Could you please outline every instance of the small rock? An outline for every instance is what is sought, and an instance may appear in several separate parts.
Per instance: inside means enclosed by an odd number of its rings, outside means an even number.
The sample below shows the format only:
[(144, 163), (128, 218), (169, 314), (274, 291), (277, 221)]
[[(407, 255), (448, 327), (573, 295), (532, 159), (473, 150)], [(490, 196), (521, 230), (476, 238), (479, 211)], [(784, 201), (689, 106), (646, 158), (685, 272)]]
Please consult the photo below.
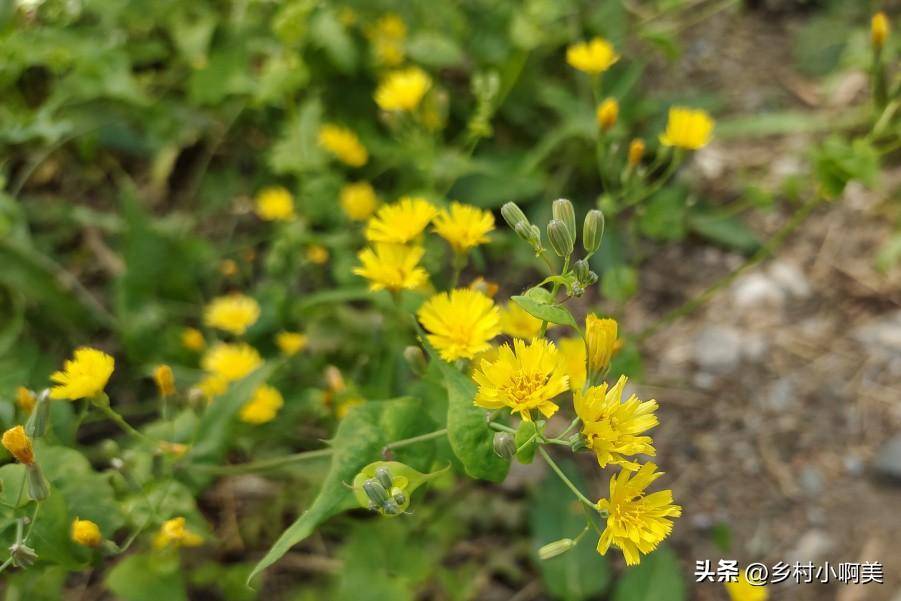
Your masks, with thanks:
[(754, 272), (739, 279), (733, 286), (733, 298), (738, 308), (748, 308), (764, 306), (771, 307), (779, 307), (785, 302), (785, 293), (776, 281), (762, 273)]
[(793, 564), (796, 562), (816, 562), (825, 557), (834, 546), (834, 542), (824, 531), (815, 529), (807, 532), (799, 539), (797, 545), (787, 553), (787, 559), (788, 563)]
[(697, 364), (702, 370), (710, 373), (723, 374), (733, 371), (738, 365), (741, 359), (743, 342), (741, 333), (734, 328), (723, 326), (707, 326), (697, 335), (694, 341), (694, 357)]
[(879, 450), (873, 463), (873, 468), (876, 474), (882, 477), (888, 478), (901, 483), (901, 434), (897, 434), (882, 446)]
[(791, 377), (784, 377), (770, 384), (763, 389), (761, 393), (756, 396), (757, 403), (760, 408), (776, 412), (783, 413), (798, 407), (795, 383)]
[(870, 347), (876, 347), (880, 350), (889, 353), (901, 353), (901, 309), (887, 316), (877, 318), (855, 329), (854, 335), (857, 340)]
[(823, 477), (820, 471), (815, 466), (805, 466), (802, 470), (799, 477), (799, 483), (804, 492), (809, 496), (815, 497), (821, 493), (823, 489)]
[(769, 267), (768, 271), (772, 280), (774, 280), (785, 293), (795, 298), (806, 298), (810, 296), (811, 292), (811, 287), (804, 273), (795, 265), (786, 261), (774, 261)]

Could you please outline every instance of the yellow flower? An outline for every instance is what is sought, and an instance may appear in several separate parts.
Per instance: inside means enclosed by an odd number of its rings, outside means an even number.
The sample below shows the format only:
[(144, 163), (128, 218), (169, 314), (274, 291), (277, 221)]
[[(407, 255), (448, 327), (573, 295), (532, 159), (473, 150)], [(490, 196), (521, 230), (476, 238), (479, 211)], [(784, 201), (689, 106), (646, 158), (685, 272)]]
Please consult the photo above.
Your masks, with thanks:
[(292, 356), (304, 349), (307, 345), (307, 337), (303, 334), (298, 332), (280, 331), (275, 338), (276, 345), (283, 354), (287, 356)]
[(417, 239), (437, 213), (437, 209), (424, 198), (414, 197), (403, 197), (395, 203), (383, 206), (378, 211), (368, 222), (365, 233), (366, 238), (372, 242), (407, 243)]
[(211, 400), (217, 396), (225, 393), (228, 389), (229, 381), (220, 375), (211, 374), (211, 375), (206, 376), (198, 382), (196, 386), (206, 399)]
[(602, 319), (590, 313), (586, 318), (585, 327), (586, 331), (588, 354), (588, 368), (594, 374), (601, 374), (607, 369), (614, 354), (619, 347), (617, 322), (613, 319), (606, 318)]
[(768, 598), (768, 593), (764, 582), (753, 582), (748, 580), (744, 572), (740, 570), (737, 582), (728, 582), (724, 584), (731, 601), (766, 601)]
[(164, 522), (154, 539), (154, 548), (161, 549), (168, 547), (196, 547), (202, 545), (203, 541), (202, 537), (186, 528), (184, 517), (177, 517)]
[(345, 185), (340, 192), (340, 203), (345, 214), (350, 219), (356, 221), (364, 221), (370, 217), (375, 210), (378, 202), (374, 189), (368, 182), (359, 182)]
[(153, 372), (153, 378), (157, 387), (159, 394), (164, 397), (172, 396), (176, 391), (174, 376), (172, 369), (167, 365), (158, 365)]
[(375, 250), (367, 248), (358, 253), (358, 257), (362, 265), (353, 269), (354, 274), (364, 277), (370, 281), (369, 290), (374, 291), (385, 289), (393, 291), (404, 289), (416, 289), (427, 283), (428, 273), (418, 264), (425, 252), (423, 248), (419, 246), (408, 247), (400, 244), (376, 243)]
[(166, 441), (160, 441), (158, 445), (159, 450), (172, 455), (177, 458), (184, 456), (190, 448), (189, 445), (181, 443)]
[(434, 231), (448, 242), (456, 253), (466, 253), (473, 247), (489, 242), (487, 234), (494, 229), (494, 217), (491, 212), (457, 202), (451, 202), (450, 211), (442, 209), (434, 219)]
[(584, 341), (579, 338), (565, 338), (558, 341), (559, 350), (562, 356), (566, 371), (569, 376), (571, 391), (581, 391), (585, 384), (586, 380), (586, 350)]
[(295, 217), (294, 203), (292, 194), (286, 189), (280, 186), (274, 187), (267, 187), (261, 190), (257, 195), (255, 201), (255, 211), (258, 217), (266, 221), (289, 221)]
[(51, 381), (58, 384), (51, 389), (50, 397), (54, 399), (65, 399), (74, 400), (93, 397), (102, 392), (114, 370), (114, 358), (101, 351), (87, 347), (82, 347), (74, 350), (73, 359), (65, 361), (63, 370), (56, 372), (50, 376)]
[(35, 393), (23, 386), (19, 386), (16, 391), (16, 403), (23, 412), (28, 413), (32, 412), (37, 401)]
[(32, 465), (35, 459), (33, 451), (32, 442), (21, 425), (18, 425), (5, 431), (0, 441), (5, 448), (21, 463), (25, 465)]
[(242, 379), (256, 369), (262, 364), (262, 360), (258, 352), (252, 347), (245, 343), (232, 344), (224, 343), (218, 343), (209, 350), (202, 358), (201, 365), (206, 372), (221, 378), (227, 383)]
[(511, 301), (501, 310), (500, 315), (501, 332), (515, 338), (530, 339), (538, 336), (540, 332), (542, 321), (534, 317), (524, 310), (516, 303)]
[(580, 389), (574, 392), (574, 405), (576, 413), (583, 423), (581, 431), (588, 447), (594, 451), (599, 465), (602, 469), (609, 463), (618, 464), (629, 470), (636, 470), (641, 466), (625, 457), (641, 454), (652, 456), (656, 454), (651, 437), (639, 435), (659, 424), (658, 420), (654, 413), (658, 407), (656, 400), (640, 401), (633, 393), (624, 403), (621, 396), (628, 379), (622, 375), (615, 385), (608, 389), (607, 382), (590, 388), (583, 394)]
[(573, 67), (588, 74), (596, 75), (609, 69), (619, 58), (611, 44), (602, 38), (596, 37), (588, 42), (581, 42), (570, 45), (567, 49), (566, 58), (568, 64)]
[(697, 150), (707, 145), (711, 139), (714, 122), (710, 115), (704, 111), (680, 107), (672, 107), (669, 111), (667, 124), (665, 132), (660, 137), (660, 142), (666, 146), (672, 146), (690, 150)]
[(880, 49), (884, 46), (886, 40), (889, 34), (890, 30), (889, 20), (884, 12), (880, 11), (872, 16), (871, 25), (871, 37), (872, 43), (875, 48)]
[(256, 300), (243, 294), (232, 294), (219, 297), (208, 304), (204, 311), (204, 321), (206, 325), (237, 335), (241, 335), (258, 320), (260, 313), (260, 307)]
[(493, 361), (482, 360), (480, 368), (474, 372), (473, 378), (479, 387), (474, 404), (487, 409), (497, 409), (508, 407), (527, 421), (532, 421), (531, 411), (536, 409), (548, 418), (560, 408), (550, 400), (569, 389), (569, 380), (554, 344), (544, 339), (534, 339), (529, 343), (515, 338), (512, 349), (508, 343), (500, 347), (497, 359)]
[(604, 131), (611, 129), (617, 122), (619, 107), (618, 102), (612, 98), (606, 98), (602, 103), (598, 105), (596, 112), (596, 117), (599, 127)]
[(102, 541), (102, 535), (97, 524), (89, 520), (82, 520), (76, 517), (71, 524), (71, 539), (76, 543), (83, 546), (92, 547), (98, 547)]
[(219, 270), (222, 275), (228, 278), (233, 277), (238, 274), (239, 269), (237, 263), (232, 259), (225, 259), (220, 262), (219, 266)]
[(389, 111), (409, 111), (415, 109), (431, 86), (431, 79), (428, 74), (418, 67), (410, 67), (405, 69), (390, 72), (377, 88), (375, 94), (375, 101), (382, 110)]
[(183, 328), (181, 335), (181, 343), (186, 349), (197, 352), (202, 350), (206, 347), (206, 343), (202, 333), (195, 328)]
[(630, 167), (634, 168), (640, 163), (643, 157), (645, 149), (645, 144), (643, 140), (639, 138), (631, 140), (628, 151), (628, 163)]
[(264, 385), (256, 389), (250, 401), (243, 406), (240, 412), (240, 420), (246, 423), (258, 425), (268, 422), (275, 418), (284, 403), (281, 393), (273, 387)]
[(353, 407), (363, 404), (365, 400), (357, 396), (351, 396), (338, 403), (335, 410), (336, 419), (343, 419)]
[(354, 132), (347, 128), (334, 124), (324, 124), (319, 128), (318, 139), (319, 144), (342, 162), (353, 167), (360, 167), (366, 164), (368, 160), (368, 152)]
[(306, 252), (306, 256), (309, 261), (317, 265), (325, 264), (329, 258), (329, 250), (324, 246), (315, 244), (308, 247)]
[(610, 478), (610, 498), (598, 500), (597, 507), (600, 511), (608, 513), (605, 529), (600, 537), (597, 548), (600, 555), (605, 555), (611, 544), (623, 552), (627, 565), (637, 565), (640, 561), (641, 555), (650, 553), (668, 536), (672, 529), (671, 518), (681, 516), (681, 507), (672, 503), (673, 498), (671, 489), (645, 495), (644, 490), (663, 473), (656, 471), (656, 464), (646, 463), (636, 472), (622, 471)]
[(482, 293), (471, 289), (455, 289), (450, 292), (436, 294), (423, 304), (417, 313), (418, 319), (430, 334), (426, 335), (429, 341), (446, 361), (454, 361), (461, 358), (470, 358), (490, 348), (489, 341), (500, 333), (500, 312), (491, 299)]
[(380, 18), (368, 33), (373, 45), (374, 56), (377, 64), (391, 67), (399, 65), (403, 62), (405, 55), (404, 43), (407, 33), (406, 23), (397, 14), (389, 14)]

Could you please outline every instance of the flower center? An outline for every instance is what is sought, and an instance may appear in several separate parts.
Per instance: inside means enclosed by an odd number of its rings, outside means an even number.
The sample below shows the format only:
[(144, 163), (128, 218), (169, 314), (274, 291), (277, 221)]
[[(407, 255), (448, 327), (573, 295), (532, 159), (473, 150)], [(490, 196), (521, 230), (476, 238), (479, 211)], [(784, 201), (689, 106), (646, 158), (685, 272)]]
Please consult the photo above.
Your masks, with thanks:
[(538, 373), (520, 373), (512, 376), (509, 382), (504, 388), (505, 393), (517, 403), (524, 403), (530, 400), (533, 394), (546, 384), (547, 378), (544, 374)]

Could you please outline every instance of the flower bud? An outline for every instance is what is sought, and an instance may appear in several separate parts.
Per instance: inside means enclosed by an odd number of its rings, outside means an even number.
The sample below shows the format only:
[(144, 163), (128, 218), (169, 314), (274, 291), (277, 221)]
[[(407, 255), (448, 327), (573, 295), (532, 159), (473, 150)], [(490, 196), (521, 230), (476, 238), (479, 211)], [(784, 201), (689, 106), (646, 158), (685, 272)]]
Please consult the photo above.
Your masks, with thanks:
[(501, 215), (507, 223), (509, 227), (515, 231), (520, 224), (529, 225), (529, 221), (521, 209), (513, 202), (506, 202), (501, 209)]
[(571, 450), (575, 453), (579, 452), (587, 448), (587, 442), (583, 434), (577, 433), (572, 435), (569, 439), (569, 443)]
[(16, 543), (9, 547), (9, 552), (14, 566), (20, 568), (26, 569), (32, 566), (38, 558), (36, 551), (23, 543)]
[(377, 507), (382, 508), (389, 500), (388, 493), (379, 481), (375, 479), (368, 479), (363, 484), (363, 489), (370, 502)]
[(22, 426), (19, 425), (7, 430), (2, 436), (2, 445), (21, 463), (25, 465), (32, 465), (35, 461), (32, 442)]
[(607, 131), (613, 127), (617, 122), (619, 106), (617, 101), (612, 98), (607, 98), (597, 107), (596, 114), (596, 118), (599, 126), (603, 131)]
[(883, 47), (888, 36), (890, 28), (888, 19), (885, 13), (880, 11), (873, 15), (871, 22), (871, 39), (873, 47), (877, 50), (881, 50)]
[(582, 282), (586, 280), (590, 271), (588, 264), (584, 259), (579, 259), (573, 266), (573, 270), (575, 275), (579, 282)]
[(515, 231), (519, 236), (537, 250), (541, 247), (540, 231), (537, 226), (525, 223), (521, 223), (516, 226)]
[(556, 557), (565, 553), (572, 549), (575, 545), (575, 541), (570, 538), (565, 538), (549, 543), (541, 547), (538, 551), (539, 560), (547, 560)]
[(406, 501), (406, 496), (401, 488), (397, 487), (393, 487), (390, 491), (391, 497), (394, 502), (399, 506), (403, 506)]
[(597, 209), (592, 209), (586, 215), (583, 225), (583, 248), (590, 254), (596, 252), (600, 247), (604, 232), (605, 226), (605, 221), (603, 213)]
[(635, 138), (630, 143), (628, 151), (628, 163), (629, 167), (634, 168), (640, 164), (645, 151), (645, 144), (643, 140), (639, 138)]
[(95, 547), (99, 546), (103, 539), (101, 532), (97, 524), (89, 520), (82, 520), (76, 517), (73, 521), (71, 527), (71, 539), (76, 543), (83, 546), (91, 547)]
[(41, 501), (45, 499), (49, 496), (49, 487), (47, 482), (43, 475), (42, 471), (38, 463), (33, 463), (25, 466), (27, 476), (30, 498), (36, 501)]
[(618, 339), (618, 323), (613, 319), (596, 317), (593, 313), (586, 316), (585, 328), (587, 343), (587, 359), (590, 375), (602, 374), (606, 371), (614, 354), (620, 345)]
[(561, 257), (567, 257), (572, 254), (574, 247), (574, 240), (572, 236), (564, 223), (557, 219), (552, 219), (547, 226), (547, 233), (551, 246), (557, 255)]
[(494, 434), (493, 443), (494, 452), (499, 456), (505, 459), (511, 459), (516, 453), (516, 445), (513, 437), (510, 433), (504, 432), (498, 432)]
[(38, 397), (30, 416), (25, 427), (27, 435), (33, 438), (39, 438), (45, 433), (49, 417), (50, 403), (49, 394), (49, 390), (45, 389)]
[(420, 375), (424, 374), (427, 368), (427, 363), (422, 349), (418, 346), (411, 345), (404, 348), (403, 355), (405, 360), (413, 372), (415, 374)]
[(160, 396), (167, 397), (174, 395), (176, 391), (175, 384), (174, 375), (171, 368), (167, 365), (158, 365), (153, 372), (153, 378), (156, 384)]
[(559, 220), (563, 222), (574, 241), (577, 235), (576, 224), (576, 220), (574, 208), (572, 204), (568, 199), (561, 198), (554, 201), (552, 205), (552, 211), (553, 219)]
[(16, 403), (23, 412), (30, 414), (33, 410), (37, 401), (37, 397), (34, 392), (23, 386), (19, 386), (16, 391)]
[(378, 481), (385, 490), (392, 490), (392, 479), (390, 471), (385, 467), (378, 467), (375, 471), (375, 476)]

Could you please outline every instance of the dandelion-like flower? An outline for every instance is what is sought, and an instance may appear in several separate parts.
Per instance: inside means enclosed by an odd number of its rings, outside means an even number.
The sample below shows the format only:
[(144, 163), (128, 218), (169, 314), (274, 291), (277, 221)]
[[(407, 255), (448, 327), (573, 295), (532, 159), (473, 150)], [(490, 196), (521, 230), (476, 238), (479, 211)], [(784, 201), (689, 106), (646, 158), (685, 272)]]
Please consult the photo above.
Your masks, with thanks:
[(479, 388), (474, 404), (487, 409), (497, 409), (508, 407), (527, 421), (532, 421), (531, 410), (537, 410), (548, 418), (560, 408), (551, 400), (569, 388), (569, 380), (554, 344), (544, 339), (535, 339), (530, 342), (515, 339), (512, 348), (508, 343), (501, 346), (495, 361), (482, 360), (481, 365), (472, 375)]
[(418, 238), (437, 213), (437, 209), (433, 205), (423, 198), (415, 197), (404, 197), (396, 202), (382, 207), (377, 211), (376, 215), (369, 220), (365, 232), (366, 238), (372, 242), (399, 243), (404, 244), (410, 242)]
[(242, 422), (257, 425), (262, 424), (273, 420), (280, 410), (284, 403), (282, 395), (276, 388), (264, 385), (257, 388), (249, 402), (244, 405), (241, 410), (239, 416)]
[(160, 549), (171, 547), (196, 547), (203, 544), (203, 538), (199, 535), (187, 529), (185, 517), (176, 517), (164, 522), (154, 539), (154, 547)]
[(327, 263), (330, 255), (328, 249), (322, 245), (315, 244), (309, 246), (306, 251), (306, 257), (312, 264), (321, 265)]
[(645, 463), (637, 472), (623, 471), (611, 477), (609, 486), (610, 498), (598, 500), (597, 509), (608, 514), (605, 529), (600, 537), (596, 550), (604, 556), (612, 544), (623, 552), (627, 565), (638, 565), (642, 556), (652, 552), (672, 531), (672, 518), (681, 516), (681, 507), (673, 504), (672, 490), (665, 490), (645, 495), (645, 489), (664, 473), (656, 472), (657, 466), (652, 463)]
[(292, 194), (284, 187), (278, 186), (264, 188), (257, 195), (255, 201), (255, 211), (258, 217), (266, 221), (289, 221), (295, 217), (294, 203)]
[(607, 369), (614, 354), (622, 344), (618, 339), (618, 325), (614, 319), (606, 318), (599, 318), (593, 314), (589, 314), (586, 318), (585, 326), (586, 331), (588, 358), (588, 368), (594, 374), (601, 374)]
[(714, 125), (714, 121), (706, 111), (680, 107), (670, 107), (665, 133), (660, 136), (660, 144), (691, 150), (697, 150), (704, 147), (710, 142)]
[(375, 62), (379, 65), (391, 67), (400, 65), (405, 57), (404, 43), (407, 33), (406, 23), (397, 14), (388, 14), (378, 19), (375, 24), (367, 33), (371, 41)]
[(740, 571), (736, 582), (726, 582), (725, 587), (730, 598), (730, 601), (767, 601), (769, 596), (764, 581), (752, 581), (748, 580), (744, 571)]
[(456, 289), (449, 292), (436, 294), (423, 304), (417, 313), (419, 321), (428, 332), (427, 338), (445, 361), (453, 361), (463, 358), (473, 358), (476, 354), (490, 349), (489, 341), (500, 333), (500, 313), (492, 300), (482, 293), (471, 289)]
[(419, 246), (410, 247), (399, 244), (378, 243), (372, 248), (367, 248), (361, 251), (358, 255), (361, 265), (353, 269), (353, 273), (369, 280), (369, 290), (376, 291), (386, 289), (392, 291), (396, 291), (404, 289), (415, 289), (424, 285), (428, 278), (428, 273), (418, 264), (425, 252), (423, 248)]
[(559, 351), (562, 356), (566, 371), (569, 377), (571, 391), (581, 391), (585, 384), (587, 378), (586, 365), (586, 349), (585, 342), (580, 338), (565, 338), (558, 341), (558, 345)]
[(656, 454), (651, 437), (640, 435), (660, 423), (654, 413), (659, 406), (655, 400), (641, 401), (633, 394), (624, 402), (622, 398), (624, 388), (628, 380), (625, 376), (621, 376), (615, 385), (609, 389), (607, 383), (589, 388), (584, 394), (579, 389), (574, 392), (574, 405), (576, 413), (583, 423), (582, 432), (587, 446), (595, 453), (599, 466), (603, 468), (611, 463), (620, 465), (629, 470), (637, 470), (641, 465), (626, 458), (640, 454), (652, 456)]
[(98, 547), (102, 541), (102, 535), (98, 525), (94, 522), (89, 520), (83, 520), (76, 517), (71, 524), (70, 535), (73, 542), (80, 545), (90, 547)]
[(360, 167), (366, 164), (368, 160), (368, 152), (354, 132), (347, 128), (336, 124), (325, 124), (320, 127), (318, 134), (318, 144), (324, 148), (342, 162), (353, 167)]
[(176, 391), (174, 375), (170, 366), (163, 364), (154, 368), (153, 373), (153, 378), (161, 397), (168, 397), (174, 395)]
[(422, 99), (431, 86), (431, 78), (426, 72), (417, 67), (411, 67), (390, 72), (377, 87), (374, 98), (380, 109), (387, 111), (411, 111), (419, 105)]
[(531, 339), (538, 336), (540, 333), (542, 321), (527, 312), (514, 302), (508, 302), (506, 306), (500, 310), (501, 328), (502, 332), (514, 338)]
[(308, 341), (306, 335), (298, 332), (281, 331), (276, 334), (275, 341), (276, 345), (283, 354), (287, 356), (292, 356), (303, 350), (307, 345)]
[(596, 75), (609, 69), (620, 58), (611, 43), (602, 38), (596, 37), (587, 42), (581, 42), (570, 45), (567, 49), (566, 58), (568, 64), (574, 68), (589, 74)]
[(72, 359), (65, 361), (63, 370), (56, 372), (50, 376), (51, 381), (57, 384), (50, 390), (50, 398), (55, 399), (64, 399), (75, 400), (93, 397), (102, 392), (114, 370), (115, 363), (113, 357), (99, 350), (87, 347), (82, 347), (75, 350)]
[(644, 155), (645, 149), (645, 144), (643, 140), (639, 138), (631, 140), (628, 150), (628, 165), (633, 168), (639, 165)]
[(227, 391), (229, 386), (229, 381), (220, 375), (210, 374), (201, 379), (197, 384), (196, 387), (207, 400), (211, 400)]
[(607, 98), (599, 104), (596, 110), (596, 117), (599, 127), (604, 131), (611, 129), (616, 123), (618, 118), (619, 108), (618, 102), (612, 98)]
[(885, 13), (880, 11), (873, 15), (871, 21), (871, 37), (872, 45), (877, 49), (881, 49), (884, 45), (890, 30), (889, 20)]
[(30, 465), (34, 464), (35, 459), (31, 440), (21, 425), (18, 425), (5, 431), (0, 442), (19, 462), (25, 465)]
[(375, 210), (378, 203), (378, 199), (372, 186), (367, 182), (348, 183), (343, 187), (340, 193), (339, 200), (342, 208), (346, 216), (353, 221), (364, 221), (370, 217)]
[(202, 368), (210, 374), (217, 376), (227, 383), (239, 380), (248, 375), (260, 366), (263, 362), (257, 350), (245, 343), (232, 344), (226, 343), (218, 343), (207, 351), (201, 361)]
[(206, 345), (206, 342), (202, 333), (195, 328), (188, 327), (183, 329), (181, 333), (181, 340), (182, 346), (189, 350), (198, 352), (204, 349)]
[(491, 212), (457, 202), (452, 202), (449, 211), (444, 209), (440, 211), (434, 219), (434, 231), (448, 242), (456, 253), (464, 254), (474, 247), (489, 242), (488, 233), (494, 229), (494, 217)]
[(247, 329), (257, 321), (260, 315), (260, 306), (256, 300), (243, 294), (231, 294), (216, 298), (208, 304), (204, 311), (204, 321), (206, 325), (237, 335), (243, 335)]

